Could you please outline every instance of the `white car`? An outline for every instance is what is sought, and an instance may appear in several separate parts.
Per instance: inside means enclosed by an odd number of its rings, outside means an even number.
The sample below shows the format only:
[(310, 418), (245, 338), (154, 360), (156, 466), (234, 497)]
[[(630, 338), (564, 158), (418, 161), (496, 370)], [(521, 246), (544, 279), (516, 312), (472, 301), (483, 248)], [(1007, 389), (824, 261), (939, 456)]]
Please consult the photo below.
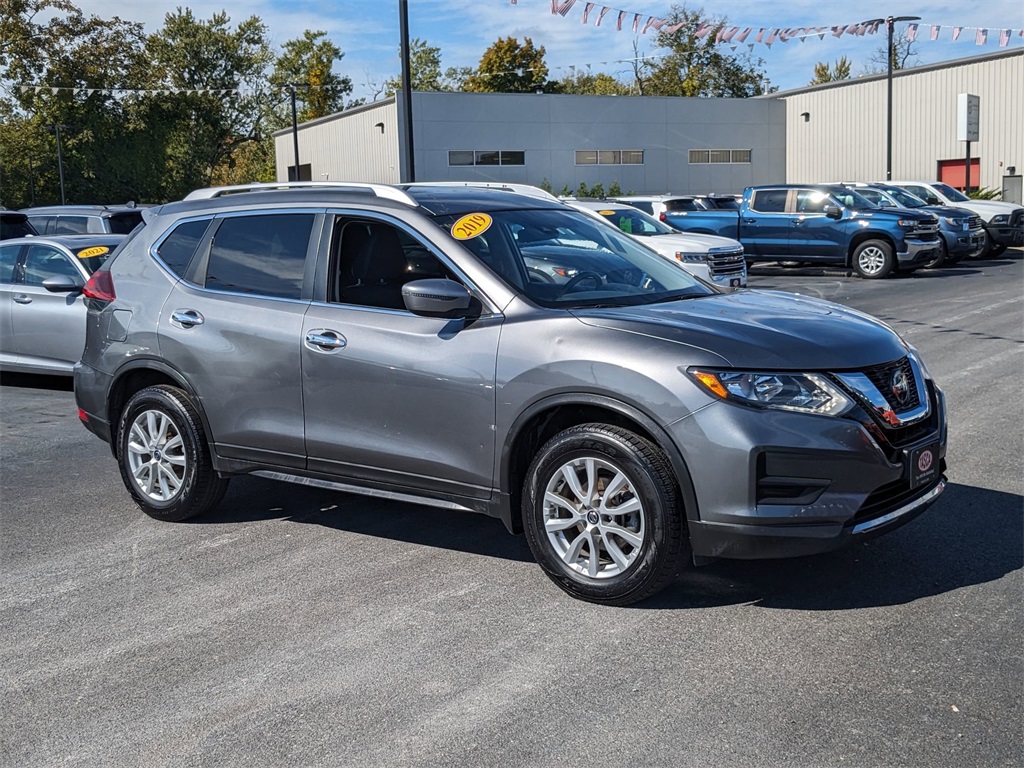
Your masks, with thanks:
[(743, 246), (734, 239), (710, 235), (681, 232), (630, 205), (607, 201), (592, 201), (565, 199), (564, 204), (603, 219), (629, 234), (668, 259), (678, 262), (685, 270), (707, 282), (720, 287), (738, 288), (747, 286), (747, 272)]

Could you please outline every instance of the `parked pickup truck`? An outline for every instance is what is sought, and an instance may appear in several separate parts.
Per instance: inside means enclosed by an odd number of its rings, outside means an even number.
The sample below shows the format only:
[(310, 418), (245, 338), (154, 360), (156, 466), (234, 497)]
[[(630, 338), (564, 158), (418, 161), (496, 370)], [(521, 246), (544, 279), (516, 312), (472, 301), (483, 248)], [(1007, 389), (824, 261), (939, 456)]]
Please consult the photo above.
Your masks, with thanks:
[(980, 217), (986, 232), (987, 240), (979, 258), (997, 257), (1009, 247), (1024, 245), (1024, 207), (1004, 201), (971, 199), (951, 186), (940, 182), (912, 181), (893, 181), (887, 183), (899, 187), (924, 200), (930, 205), (956, 206), (972, 211)]
[(913, 271), (933, 259), (939, 247), (938, 220), (933, 214), (900, 209), (880, 209), (851, 189), (840, 185), (776, 185), (751, 187), (745, 190), (739, 210), (674, 211), (665, 213), (665, 222), (677, 229), (734, 238), (743, 244), (747, 261), (790, 261), (841, 264), (852, 267), (863, 278), (883, 278), (895, 271)]

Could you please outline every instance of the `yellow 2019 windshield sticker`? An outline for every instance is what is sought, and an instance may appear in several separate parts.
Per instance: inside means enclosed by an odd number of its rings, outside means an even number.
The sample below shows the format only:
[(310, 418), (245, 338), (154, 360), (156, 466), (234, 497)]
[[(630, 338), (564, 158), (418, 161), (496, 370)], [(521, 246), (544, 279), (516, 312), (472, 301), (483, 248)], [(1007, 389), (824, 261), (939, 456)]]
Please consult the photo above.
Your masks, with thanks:
[(77, 257), (80, 259), (86, 259), (102, 255), (109, 252), (110, 248), (106, 246), (97, 246), (93, 247), (87, 248), (77, 253)]
[(467, 240), (478, 236), (487, 230), (492, 225), (492, 218), (488, 215), (484, 213), (475, 213), (464, 216), (454, 223), (450, 232), (454, 238), (460, 240)]

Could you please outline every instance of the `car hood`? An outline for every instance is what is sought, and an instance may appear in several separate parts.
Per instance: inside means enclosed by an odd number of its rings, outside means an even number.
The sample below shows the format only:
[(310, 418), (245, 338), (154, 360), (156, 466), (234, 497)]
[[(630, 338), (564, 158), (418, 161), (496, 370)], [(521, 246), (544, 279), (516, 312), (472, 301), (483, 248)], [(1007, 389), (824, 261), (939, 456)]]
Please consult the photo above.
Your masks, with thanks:
[(1000, 201), (984, 200), (970, 200), (972, 201), (956, 203), (958, 206), (973, 211), (981, 216), (986, 222), (996, 215), (1007, 214), (1011, 214), (1016, 210), (1020, 209), (1022, 206), (1012, 203)]
[(869, 208), (852, 209), (856, 218), (866, 218), (899, 219), (926, 222), (934, 222), (938, 216), (934, 214), (926, 211), (922, 208), (910, 209), (889, 207)]
[[(706, 350), (723, 357), (727, 366), (744, 369), (783, 370), (852, 370), (895, 361), (907, 355), (907, 348), (895, 332), (871, 316), (838, 304), (783, 292), (742, 290), (737, 292), (636, 307), (577, 309), (572, 312), (584, 324), (650, 337)], [(679, 364), (686, 364), (686, 357), (681, 355)]]
[(924, 206), (915, 210), (928, 211), (940, 217), (953, 218), (969, 218), (977, 214), (965, 208), (950, 206)]
[(704, 253), (713, 248), (718, 249), (742, 249), (742, 245), (734, 239), (718, 236), (690, 233), (686, 234), (640, 235), (633, 235), (637, 240), (657, 251), (673, 256), (677, 252)]

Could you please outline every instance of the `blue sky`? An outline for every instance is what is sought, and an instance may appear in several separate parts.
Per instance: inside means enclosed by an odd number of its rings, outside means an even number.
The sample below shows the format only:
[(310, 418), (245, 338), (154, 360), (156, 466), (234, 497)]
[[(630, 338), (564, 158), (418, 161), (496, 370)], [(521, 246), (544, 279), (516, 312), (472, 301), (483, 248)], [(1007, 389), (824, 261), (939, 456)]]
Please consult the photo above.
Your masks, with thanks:
[[(587, 0), (578, 0), (565, 17), (551, 15), (551, 0), (519, 0), (515, 6), (507, 0), (409, 0), (410, 34), (441, 48), (443, 66), (476, 66), (485, 48), (502, 36), (531, 37), (536, 45), (544, 45), (552, 79), (558, 79), (574, 66), (626, 77), (635, 39), (642, 53), (655, 56), (654, 33), (635, 35), (629, 29), (633, 13), (660, 18), (669, 14), (672, 2), (658, 0), (616, 0), (596, 3), (587, 25), (580, 23)], [(324, 30), (346, 55), (336, 69), (353, 79), (354, 96), (371, 97), (375, 86), (399, 72), (398, 0), (194, 0), (77, 0), (85, 13), (143, 22), (148, 32), (159, 30), (165, 14), (182, 5), (204, 20), (224, 9), (235, 23), (253, 14), (267, 22), (274, 44), (278, 46), (310, 29)], [(732, 26), (762, 28), (848, 25), (878, 17), (906, 15), (921, 17), (916, 48), (918, 65), (998, 51), (999, 28), (1012, 28), (1009, 48), (1024, 48), (1024, 2), (1020, 0), (862, 0), (855, 4), (825, 3), (820, 0), (788, 0), (784, 2), (751, 2), (747, 0), (709, 0), (686, 3), (689, 8), (703, 8), (707, 16), (725, 17)], [(784, 89), (799, 87), (810, 81), (816, 61), (832, 62), (845, 54), (853, 63), (853, 74), (861, 73), (885, 39), (884, 30), (874, 36), (834, 38), (829, 31), (821, 41), (816, 36), (767, 46), (756, 45), (752, 54), (763, 59), (771, 85)], [(617, 11), (630, 11), (629, 21), (620, 32), (614, 28)], [(990, 29), (986, 46), (975, 44), (975, 31), (979, 27)], [(942, 25), (939, 40), (929, 41), (929, 25)], [(594, 22), (602, 7), (612, 8), (598, 28)], [(953, 26), (965, 27), (956, 43), (951, 40)]]

